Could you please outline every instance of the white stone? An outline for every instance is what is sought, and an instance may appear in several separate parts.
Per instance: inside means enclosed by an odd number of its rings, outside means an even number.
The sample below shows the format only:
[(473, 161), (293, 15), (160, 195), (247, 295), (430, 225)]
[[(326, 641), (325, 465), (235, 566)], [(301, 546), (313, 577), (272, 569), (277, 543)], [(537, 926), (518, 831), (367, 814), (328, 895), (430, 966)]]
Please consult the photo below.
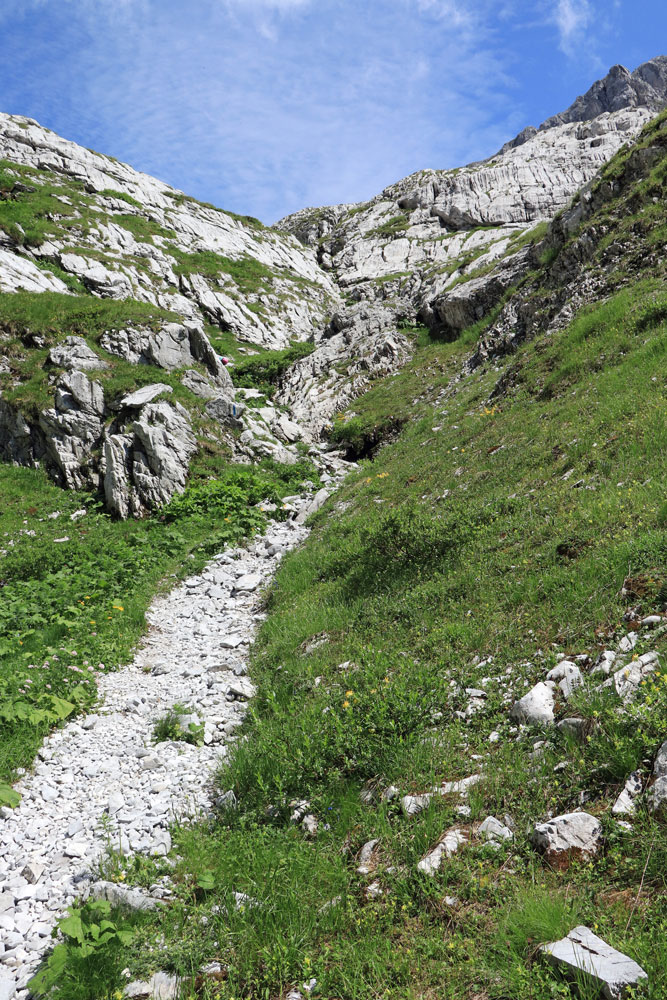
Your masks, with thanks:
[(566, 854), (573, 852), (594, 855), (600, 846), (602, 839), (602, 827), (600, 821), (586, 812), (574, 812), (556, 817), (543, 823), (536, 825), (531, 838), (533, 845), (549, 857)]
[(435, 847), (417, 863), (417, 869), (427, 874), (432, 875), (436, 873), (441, 866), (443, 858), (450, 858), (456, 853), (461, 845), (467, 842), (467, 838), (460, 829), (456, 828), (447, 831)]
[(539, 950), (548, 961), (566, 974), (583, 974), (591, 979), (607, 1000), (618, 1000), (626, 995), (628, 988), (635, 985), (648, 978), (646, 973), (634, 960), (612, 948), (585, 926), (577, 926), (567, 936), (559, 941), (541, 946)]
[(537, 726), (551, 724), (554, 720), (554, 697), (552, 687), (541, 682), (536, 685), (525, 695), (515, 703), (510, 713), (511, 718), (515, 721)]

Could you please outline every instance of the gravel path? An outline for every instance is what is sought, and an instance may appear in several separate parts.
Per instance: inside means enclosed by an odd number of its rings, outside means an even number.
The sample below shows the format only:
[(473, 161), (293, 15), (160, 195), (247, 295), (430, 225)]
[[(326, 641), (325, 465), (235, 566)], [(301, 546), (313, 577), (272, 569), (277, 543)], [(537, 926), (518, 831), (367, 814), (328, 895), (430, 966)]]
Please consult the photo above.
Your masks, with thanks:
[[(242, 719), (254, 689), (247, 676), (246, 654), (260, 620), (259, 593), (273, 575), (284, 550), (298, 544), (309, 532), (296, 520), (271, 524), (266, 535), (247, 548), (218, 554), (199, 576), (192, 577), (153, 603), (148, 613), (149, 631), (131, 664), (99, 680), (100, 703), (95, 713), (72, 722), (46, 738), (33, 772), (16, 785), (23, 798), (17, 809), (0, 809), (0, 1000), (27, 997), (25, 986), (51, 942), (50, 931), (69, 905), (91, 885), (95, 864), (103, 853), (110, 830), (114, 845), (126, 853), (143, 851), (159, 855), (170, 851), (169, 823), (174, 819), (206, 812), (211, 806), (211, 777)], [(188, 706), (205, 726), (203, 746), (194, 746), (182, 741), (154, 744), (152, 732), (156, 721), (176, 702)], [(293, 505), (305, 512), (308, 500), (297, 500)]]

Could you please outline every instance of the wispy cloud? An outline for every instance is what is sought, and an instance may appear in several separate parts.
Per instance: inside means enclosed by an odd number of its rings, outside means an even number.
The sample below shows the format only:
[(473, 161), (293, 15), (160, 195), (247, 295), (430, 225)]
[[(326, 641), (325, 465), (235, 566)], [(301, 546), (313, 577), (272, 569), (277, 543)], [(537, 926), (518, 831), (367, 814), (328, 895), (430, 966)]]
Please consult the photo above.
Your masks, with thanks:
[(0, 66), (0, 88), (4, 110), (28, 114), (69, 138), (123, 159), (203, 199), (269, 221), (306, 205), (364, 200), (404, 175), (424, 167), (450, 167), (491, 154), (526, 123), (537, 122), (566, 106), (590, 81), (590, 70), (568, 59), (596, 15), (596, 28), (610, 0), (445, 0), (215, 0), (159, 0), (0, 0), (4, 58)]
[(558, 0), (553, 15), (553, 20), (557, 28), (559, 36), (559, 46), (566, 55), (573, 56), (580, 45), (588, 28), (593, 22), (595, 14), (589, 0)]

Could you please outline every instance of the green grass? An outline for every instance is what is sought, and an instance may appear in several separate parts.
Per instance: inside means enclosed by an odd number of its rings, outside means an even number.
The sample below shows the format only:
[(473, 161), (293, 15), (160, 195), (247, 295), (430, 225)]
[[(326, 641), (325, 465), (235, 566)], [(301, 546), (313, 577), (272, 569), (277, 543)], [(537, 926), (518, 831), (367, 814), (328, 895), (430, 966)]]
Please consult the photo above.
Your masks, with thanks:
[(364, 238), (370, 238), (387, 236), (392, 237), (401, 233), (409, 228), (409, 219), (407, 215), (403, 214), (392, 217), (377, 227), (364, 233)]
[(274, 395), (280, 378), (294, 362), (311, 354), (316, 347), (313, 343), (298, 342), (283, 350), (265, 351), (257, 356), (238, 361), (231, 373), (235, 387), (256, 388), (270, 398)]
[[(621, 712), (617, 695), (589, 687), (557, 710), (585, 719), (587, 736), (581, 744), (555, 728), (520, 731), (510, 723), (509, 707), (554, 664), (557, 653), (596, 655), (628, 630), (631, 619), (667, 606), (667, 363), (667, 300), (659, 234), (647, 249), (662, 220), (645, 202), (656, 196), (658, 164), (645, 184), (599, 210), (619, 238), (632, 240), (632, 265), (587, 253), (590, 267), (603, 266), (611, 295), (578, 313), (566, 328), (517, 346), (512, 355), (462, 378), (472, 343), (497, 317), (498, 308), (452, 343), (439, 343), (416, 329), (414, 357), (401, 372), (372, 386), (334, 430), (335, 441), (362, 449), (378, 430), (398, 434), (357, 469), (316, 517), (307, 543), (282, 560), (250, 667), (257, 689), (240, 738), (219, 768), (218, 787), (234, 791), (238, 805), (199, 825), (174, 827), (173, 903), (137, 928), (123, 958), (136, 977), (166, 967), (184, 977), (183, 997), (259, 1000), (279, 997), (313, 977), (322, 1000), (566, 1000), (573, 989), (540, 959), (538, 947), (583, 923), (645, 967), (650, 981), (635, 996), (659, 1000), (667, 994), (667, 830), (640, 805), (629, 836), (611, 817), (611, 806), (629, 771), (641, 766), (646, 777), (667, 731), (666, 635), (642, 634), (636, 654), (656, 646), (663, 656), (662, 671), (641, 687), (632, 706)], [(536, 822), (583, 805), (604, 823), (604, 847), (597, 856), (554, 871), (533, 851), (529, 835)], [(404, 794), (474, 773), (484, 775), (468, 796), (469, 816), (461, 817), (456, 796), (440, 796), (412, 820), (379, 794), (392, 783)], [(464, 825), (470, 841), (431, 878), (417, 871), (417, 862), (453, 824)], [(222, 489), (201, 485), (175, 504), (176, 522), (225, 506), (238, 485), (230, 481)], [(548, 308), (554, 278), (547, 259), (515, 292), (539, 311)], [(491, 814), (512, 820), (514, 839), (495, 850), (476, 837), (474, 824)], [(155, 858), (129, 862), (111, 853), (108, 870), (146, 887), (156, 878)], [(320, 822), (311, 838), (289, 816), (301, 798)], [(377, 837), (376, 869), (367, 875), (356, 873), (360, 848)], [(488, 695), (478, 713), (466, 717), (466, 687), (483, 687)], [(215, 959), (225, 966), (222, 981), (202, 983), (198, 969)], [(624, 152), (606, 174), (623, 185), (633, 154)], [(639, 144), (666, 141), (661, 125), (649, 129)], [(376, 879), (383, 894), (369, 900), (364, 890)], [(246, 893), (250, 903), (236, 909), (234, 892)], [(590, 984), (580, 983), (579, 996), (593, 1000)], [(559, 251), (576, 250), (577, 233)]]
[[(218, 466), (216, 481), (198, 480), (196, 467), (189, 488), (163, 511), (141, 521), (114, 522), (92, 496), (62, 491), (47, 480), (45, 472), (0, 465), (0, 550), (6, 550), (0, 559), (0, 782), (10, 779), (18, 767), (28, 767), (45, 733), (53, 725), (54, 695), (66, 716), (94, 702), (98, 672), (112, 670), (129, 659), (134, 645), (145, 628), (144, 612), (154, 593), (171, 574), (195, 572), (208, 557), (262, 528), (267, 516), (254, 506), (265, 497), (276, 502), (299, 487), (304, 478), (313, 478), (313, 469), (306, 462), (287, 468), (268, 462), (261, 467)], [(72, 522), (70, 515), (83, 507), (88, 513)]]
[(263, 290), (270, 290), (275, 276), (274, 272), (257, 260), (247, 255), (234, 259), (208, 251), (187, 254), (172, 246), (167, 249), (178, 261), (175, 271), (178, 275), (199, 274), (214, 280), (224, 274), (232, 278), (243, 295), (256, 294)]
[[(62, 233), (74, 227), (87, 230), (92, 216), (89, 207), (92, 203), (91, 197), (83, 193), (83, 184), (72, 179), (56, 181), (52, 174), (0, 159), (0, 229), (19, 245), (29, 247), (38, 245), (48, 238)], [(69, 205), (59, 199), (64, 196), (70, 201)]]
[[(354, 407), (366, 427), (385, 419), (406, 418), (401, 435), (352, 475), (336, 497), (347, 509), (320, 513), (307, 546), (283, 560), (254, 657), (253, 678), (260, 686), (245, 733), (218, 777), (222, 789), (234, 788), (240, 807), (212, 825), (176, 830), (178, 900), (165, 921), (148, 922), (133, 960), (141, 965), (145, 945), (164, 932), (169, 943), (165, 960), (191, 983), (199, 964), (219, 954), (215, 941), (227, 940), (228, 977), (215, 996), (273, 996), (314, 976), (321, 997), (428, 997), (539, 1000), (570, 996), (569, 987), (537, 957), (537, 946), (583, 922), (646, 967), (655, 1000), (667, 989), (663, 948), (654, 946), (667, 924), (667, 892), (663, 864), (667, 834), (642, 812), (629, 839), (608, 820), (608, 811), (627, 773), (653, 754), (666, 735), (667, 692), (662, 682), (645, 687), (628, 715), (618, 714), (616, 699), (582, 698), (569, 709), (591, 720), (592, 738), (583, 748), (553, 730), (542, 758), (531, 756), (537, 732), (511, 737), (508, 706), (553, 663), (553, 650), (592, 653), (610, 642), (627, 606), (619, 591), (628, 572), (644, 582), (639, 614), (667, 602), (667, 535), (662, 518), (667, 445), (665, 356), (667, 298), (658, 282), (646, 281), (579, 315), (566, 331), (523, 348), (511, 359), (511, 393), (489, 404), (499, 371), (490, 370), (450, 388), (467, 350), (466, 338), (454, 344), (424, 343), (404, 371), (371, 389)], [(471, 753), (484, 756), (485, 780), (470, 793), (471, 821), (511, 814), (516, 842), (497, 851), (474, 841), (430, 879), (417, 873), (416, 862), (456, 819), (456, 799), (438, 801), (416, 819), (405, 820), (394, 803), (361, 804), (359, 789), (396, 784), (404, 793), (472, 773)], [(543, 865), (527, 839), (533, 824), (547, 814), (576, 809), (583, 790), (592, 796), (586, 808), (603, 815), (608, 843), (600, 857), (557, 874)], [(307, 797), (321, 829), (311, 842), (289, 820), (290, 800)], [(489, 676), (485, 709), (463, 725), (452, 713), (467, 703), (460, 688), (478, 685)], [(371, 837), (380, 837), (380, 867), (365, 879), (355, 874), (357, 851)], [(233, 891), (245, 892), (260, 904), (236, 914), (225, 909)], [(377, 877), (385, 895), (367, 903), (362, 890)], [(491, 753), (486, 737), (494, 728), (503, 734)], [(632, 910), (643, 877), (643, 905)], [(443, 901), (445, 894), (459, 899), (453, 912)], [(322, 635), (326, 641), (307, 653), (307, 644)], [(208, 917), (203, 934), (196, 915)]]
[(138, 215), (124, 214), (112, 216), (110, 220), (133, 234), (137, 240), (150, 243), (153, 243), (153, 236), (157, 235), (169, 239), (174, 239), (176, 234), (173, 230), (165, 228), (145, 215)]

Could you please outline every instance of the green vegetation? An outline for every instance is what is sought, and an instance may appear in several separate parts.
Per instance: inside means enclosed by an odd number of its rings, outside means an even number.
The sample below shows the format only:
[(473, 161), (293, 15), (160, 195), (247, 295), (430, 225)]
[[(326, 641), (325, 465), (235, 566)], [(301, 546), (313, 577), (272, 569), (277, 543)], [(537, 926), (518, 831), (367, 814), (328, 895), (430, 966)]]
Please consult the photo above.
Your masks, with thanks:
[(153, 243), (153, 236), (158, 236), (169, 239), (174, 239), (176, 235), (174, 231), (163, 227), (153, 220), (143, 215), (124, 214), (112, 216), (111, 221), (132, 233), (137, 240), (145, 242)]
[(141, 209), (142, 207), (141, 203), (128, 194), (114, 189), (106, 188), (99, 192), (102, 197), (106, 197), (121, 200), (134, 207)]
[(163, 716), (156, 721), (153, 731), (153, 738), (156, 743), (170, 740), (186, 742), (195, 745), (202, 745), (204, 736), (204, 725), (189, 721), (185, 729), (181, 718), (193, 713), (192, 708), (181, 704), (174, 704)]
[[(187, 491), (154, 517), (140, 521), (118, 522), (111, 520), (93, 497), (64, 492), (49, 482), (42, 471), (0, 466), (0, 550), (4, 550), (0, 563), (0, 721), (0, 782), (11, 779), (18, 766), (28, 767), (47, 729), (95, 701), (97, 677), (127, 660), (145, 627), (144, 611), (162, 581), (171, 574), (195, 572), (209, 556), (263, 528), (267, 516), (256, 504), (265, 499), (280, 504), (282, 497), (295, 491), (305, 478), (313, 479), (313, 469), (308, 462), (285, 468), (269, 461), (258, 467), (218, 467), (219, 481), (193, 480)], [(72, 522), (71, 515), (83, 508), (87, 514)], [(0, 783), (0, 799), (7, 800), (7, 790)], [(207, 471), (194, 463), (193, 476)]]
[(401, 233), (410, 227), (409, 218), (407, 214), (401, 214), (390, 218), (379, 226), (368, 231), (363, 234), (365, 238), (370, 238), (387, 236), (392, 237)]
[(259, 355), (238, 362), (233, 370), (232, 375), (235, 386), (246, 388), (256, 388), (270, 398), (274, 395), (280, 378), (289, 367), (298, 360), (311, 354), (315, 348), (315, 344), (308, 342), (298, 342), (283, 350), (266, 351)]
[(55, 182), (53, 175), (5, 160), (0, 160), (0, 227), (16, 244), (28, 247), (39, 245), (48, 238), (74, 227), (86, 230), (89, 224), (91, 197), (83, 193), (83, 184), (72, 179)]
[[(667, 540), (663, 520), (667, 425), (664, 418), (667, 297), (657, 281), (647, 281), (581, 313), (566, 331), (522, 348), (504, 365), (508, 394), (488, 403), (500, 374), (492, 369), (450, 388), (465, 355), (467, 338), (452, 344), (424, 343), (403, 372), (377, 385), (355, 405), (363, 429), (393, 418), (405, 421), (400, 436), (351, 476), (336, 498), (346, 512), (319, 514), (307, 546), (285, 558), (278, 575), (254, 659), (253, 678), (260, 688), (242, 740), (219, 775), (220, 788), (234, 790), (240, 806), (209, 825), (177, 829), (176, 901), (167, 914), (144, 925), (132, 949), (138, 968), (161, 932), (169, 944), (159, 961), (194, 981), (189, 972), (219, 953), (214, 942), (225, 939), (227, 979), (216, 987), (218, 997), (274, 995), (313, 976), (323, 997), (427, 996), (538, 999), (569, 996), (568, 987), (536, 957), (536, 947), (583, 921), (649, 971), (649, 997), (659, 998), (667, 987), (663, 949), (655, 946), (667, 924), (663, 864), (667, 834), (642, 810), (629, 838), (606, 817), (628, 773), (653, 755), (666, 734), (667, 686), (656, 676), (624, 716), (615, 695), (581, 694), (568, 710), (587, 720), (591, 737), (583, 747), (553, 728), (541, 757), (531, 751), (540, 731), (511, 734), (505, 692), (516, 698), (554, 663), (553, 651), (594, 653), (612, 641), (630, 599), (640, 615), (667, 602)], [(416, 863), (448, 827), (460, 822), (456, 798), (443, 797), (410, 821), (378, 793), (392, 783), (406, 793), (470, 774), (473, 754), (484, 757), (484, 780), (470, 792), (471, 821), (511, 814), (516, 841), (495, 850), (474, 838), (431, 879), (416, 871)], [(561, 874), (543, 865), (526, 838), (536, 820), (577, 807), (582, 790), (593, 796), (586, 808), (605, 817), (606, 852)], [(289, 821), (291, 800), (304, 798), (321, 823), (318, 835), (310, 841)], [(466, 707), (465, 687), (483, 685), (488, 695), (482, 710), (462, 724), (453, 713)], [(378, 867), (365, 877), (356, 874), (358, 851), (365, 841), (379, 837)], [(228, 903), (236, 890), (259, 903), (237, 912)], [(367, 902), (363, 888), (377, 879), (383, 894)], [(374, 802), (362, 804), (360, 788), (375, 790)], [(621, 597), (621, 583), (632, 576), (632, 596)], [(487, 740), (491, 729), (502, 735), (490, 754)], [(641, 911), (632, 908), (643, 878)]]
[(178, 275), (201, 274), (210, 279), (215, 279), (224, 274), (232, 278), (243, 296), (270, 290), (275, 275), (273, 271), (254, 258), (245, 255), (238, 259), (232, 259), (207, 250), (187, 255), (174, 246), (168, 246), (168, 251), (178, 262), (175, 271)]
[(97, 997), (110, 996), (110, 992), (117, 983), (124, 965), (125, 950), (135, 935), (126, 916), (121, 927), (113, 921), (110, 903), (103, 901), (91, 901), (79, 908), (72, 908), (68, 916), (59, 921), (58, 927), (63, 939), (52, 951), (45, 966), (31, 981), (31, 989), (36, 996), (55, 998), (59, 1000), (92, 1000)]

